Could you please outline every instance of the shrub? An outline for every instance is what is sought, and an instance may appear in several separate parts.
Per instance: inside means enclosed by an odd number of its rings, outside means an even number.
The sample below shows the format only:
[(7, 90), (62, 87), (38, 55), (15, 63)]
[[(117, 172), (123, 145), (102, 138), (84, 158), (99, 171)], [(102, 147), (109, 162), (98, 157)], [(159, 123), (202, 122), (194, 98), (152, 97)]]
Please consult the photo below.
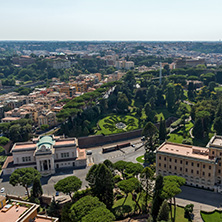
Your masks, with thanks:
[(194, 142), (190, 139), (183, 139), (182, 144), (192, 145), (193, 143)]
[(2, 136), (1, 138), (0, 136), (0, 144), (5, 145), (9, 142), (9, 139), (6, 137)]
[(182, 119), (179, 119), (177, 120), (171, 124), (171, 127), (174, 128), (178, 127), (182, 122)]
[(114, 179), (114, 183), (117, 183), (122, 180), (121, 179), (120, 175), (116, 175), (112, 178)]

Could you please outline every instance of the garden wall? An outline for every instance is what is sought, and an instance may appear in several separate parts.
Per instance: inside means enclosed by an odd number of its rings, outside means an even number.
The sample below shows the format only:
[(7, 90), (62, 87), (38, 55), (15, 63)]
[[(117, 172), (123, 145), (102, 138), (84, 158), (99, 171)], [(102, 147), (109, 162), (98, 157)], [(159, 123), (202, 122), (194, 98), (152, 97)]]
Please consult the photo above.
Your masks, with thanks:
[(101, 135), (95, 135), (86, 137), (82, 137), (78, 138), (78, 146), (81, 148), (85, 148), (97, 146), (120, 141), (132, 139), (134, 138), (141, 137), (142, 131), (142, 129), (138, 129), (140, 130), (136, 130), (128, 132), (115, 134), (105, 136)]

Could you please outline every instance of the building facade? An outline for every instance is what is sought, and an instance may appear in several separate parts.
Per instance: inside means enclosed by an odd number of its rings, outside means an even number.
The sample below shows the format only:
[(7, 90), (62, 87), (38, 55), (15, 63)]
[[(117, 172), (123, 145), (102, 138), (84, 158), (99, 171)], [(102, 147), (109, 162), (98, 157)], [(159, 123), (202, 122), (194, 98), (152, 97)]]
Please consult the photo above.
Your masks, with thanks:
[(170, 143), (172, 142), (165, 142), (158, 148), (156, 158), (156, 173), (164, 176), (169, 175), (175, 175), (183, 177), (186, 179), (186, 184), (189, 185), (209, 189), (221, 192), (222, 167), (222, 163), (221, 159), (222, 155), (222, 136), (214, 136), (210, 141), (206, 147), (198, 147), (189, 145)]
[(13, 146), (11, 151), (12, 155), (7, 158), (3, 166), (3, 174), (8, 175), (12, 173), (16, 168), (32, 167), (36, 169), (44, 176), (54, 174), (56, 169), (70, 167), (86, 167), (86, 157), (85, 150), (77, 148), (77, 140), (74, 138), (65, 138), (53, 136), (42, 136), (34, 139), (32, 141), (20, 143), (15, 143)]

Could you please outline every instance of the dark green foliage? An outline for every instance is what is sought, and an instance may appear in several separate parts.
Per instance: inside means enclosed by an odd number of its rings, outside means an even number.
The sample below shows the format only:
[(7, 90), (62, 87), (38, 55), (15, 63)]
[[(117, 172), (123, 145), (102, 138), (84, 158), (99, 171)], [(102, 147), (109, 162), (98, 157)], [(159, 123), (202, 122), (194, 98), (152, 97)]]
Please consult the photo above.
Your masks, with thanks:
[(6, 145), (9, 141), (10, 140), (6, 137), (2, 136), (1, 138), (0, 136), (0, 144), (2, 145)]
[(166, 127), (165, 120), (162, 120), (162, 116), (160, 120), (159, 131), (159, 138), (162, 142), (163, 141), (166, 139), (167, 132), (166, 134)]
[(184, 217), (188, 219), (190, 221), (192, 221), (192, 216), (194, 205), (193, 204), (189, 204), (185, 206), (184, 209)]
[(41, 182), (39, 177), (36, 177), (33, 182), (32, 191), (31, 189), (31, 194), (34, 198), (38, 198), (42, 196), (43, 192)]
[(56, 201), (54, 195), (51, 203), (52, 204), (50, 204), (48, 209), (47, 210), (47, 214), (50, 216), (55, 217), (59, 217), (60, 215), (60, 211), (59, 213), (60, 208), (59, 203)]
[(14, 186), (19, 185), (23, 186), (26, 190), (29, 198), (29, 194), (28, 187), (32, 185), (32, 184), (35, 179), (36, 178), (40, 178), (41, 176), (39, 172), (35, 169), (30, 167), (26, 168), (21, 168), (17, 169), (11, 174), (10, 178), (9, 183)]
[(55, 190), (58, 191), (65, 193), (63, 194), (68, 194), (73, 201), (72, 193), (76, 192), (77, 191), (81, 188), (82, 182), (78, 177), (74, 176), (70, 176), (68, 177), (67, 177), (57, 182), (54, 186)]
[(69, 218), (70, 218), (70, 221), (77, 222), (82, 220), (82, 218), (91, 212), (95, 209), (100, 208), (98, 207), (106, 208), (105, 204), (99, 201), (100, 200), (96, 197), (89, 196), (85, 196), (76, 202), (71, 206)]
[(169, 205), (167, 201), (164, 201), (161, 206), (157, 217), (157, 221), (168, 221), (169, 219), (169, 212), (170, 210)]
[(162, 197), (163, 181), (163, 177), (160, 175), (158, 175), (156, 179), (154, 190), (154, 192), (152, 204), (151, 213), (154, 221), (156, 221), (157, 216), (161, 205), (162, 205), (164, 198)]
[(166, 96), (167, 106), (169, 111), (172, 111), (175, 105), (176, 100), (175, 89), (174, 85), (170, 84), (167, 86)]
[(113, 222), (115, 220), (115, 216), (107, 209), (103, 207), (99, 207), (97, 208), (96, 208), (91, 211), (87, 215), (83, 217), (81, 221), (84, 222), (102, 222), (100, 221), (107, 222)]
[(114, 197), (113, 194), (114, 183), (112, 174), (108, 167), (104, 164), (98, 164), (91, 168), (86, 177), (86, 179), (89, 183), (90, 187), (92, 188), (92, 192), (95, 196), (99, 198), (99, 200), (106, 204), (107, 208), (110, 209), (112, 208), (113, 202)]

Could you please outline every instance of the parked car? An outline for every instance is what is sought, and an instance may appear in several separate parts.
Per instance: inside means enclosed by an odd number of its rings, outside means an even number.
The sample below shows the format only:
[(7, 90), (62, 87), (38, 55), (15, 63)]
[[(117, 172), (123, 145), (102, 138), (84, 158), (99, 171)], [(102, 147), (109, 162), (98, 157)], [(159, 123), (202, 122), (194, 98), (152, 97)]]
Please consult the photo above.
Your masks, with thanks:
[(5, 188), (3, 186), (1, 189), (1, 193), (4, 193), (5, 192)]
[(92, 150), (87, 150), (86, 153), (87, 155), (91, 155), (92, 154)]
[(133, 144), (130, 145), (134, 148), (135, 148), (135, 145)]
[(57, 190), (56, 192), (56, 196), (59, 196), (59, 192)]

